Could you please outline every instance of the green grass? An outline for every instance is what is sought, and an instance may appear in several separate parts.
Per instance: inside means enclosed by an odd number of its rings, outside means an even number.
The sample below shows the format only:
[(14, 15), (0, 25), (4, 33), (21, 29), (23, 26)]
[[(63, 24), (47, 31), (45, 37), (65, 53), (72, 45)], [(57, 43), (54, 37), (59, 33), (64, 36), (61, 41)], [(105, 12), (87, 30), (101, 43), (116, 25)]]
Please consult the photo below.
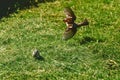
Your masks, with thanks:
[[(81, 0), (76, 1), (76, 0), (57, 0), (53, 2), (40, 3), (38, 8), (33, 8), (25, 10), (20, 11), (17, 13), (12, 14), (7, 18), (3, 18), (0, 22), (0, 80), (120, 80), (120, 27), (119, 22), (120, 24), (120, 1), (118, 0)], [(67, 41), (62, 41), (62, 35), (66, 26), (63, 22), (63, 20), (65, 17), (63, 10), (65, 6), (70, 6), (74, 11), (77, 17), (76, 22), (81, 22), (85, 18), (89, 19), (90, 24), (89, 26), (80, 28), (75, 36), (71, 39)], [(36, 60), (32, 57), (32, 52), (36, 47), (45, 59), (44, 61)]]

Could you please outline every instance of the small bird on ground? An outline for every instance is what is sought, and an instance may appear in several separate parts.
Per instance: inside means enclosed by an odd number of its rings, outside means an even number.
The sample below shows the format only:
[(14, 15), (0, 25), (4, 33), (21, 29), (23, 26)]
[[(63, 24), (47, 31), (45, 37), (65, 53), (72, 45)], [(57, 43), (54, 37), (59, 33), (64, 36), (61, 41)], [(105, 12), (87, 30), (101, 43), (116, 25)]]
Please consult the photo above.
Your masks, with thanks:
[(35, 49), (32, 54), (32, 56), (36, 59), (40, 60), (44, 60), (44, 58), (42, 57), (37, 49)]
[(66, 7), (64, 10), (64, 12), (66, 16), (66, 17), (63, 21), (65, 22), (67, 27), (63, 35), (63, 39), (62, 37), (63, 40), (67, 40), (73, 37), (77, 31), (77, 27), (78, 28), (82, 26), (88, 25), (89, 23), (87, 19), (86, 18), (83, 22), (75, 24), (77, 23), (73, 22), (76, 20), (76, 17), (74, 13), (70, 7)]

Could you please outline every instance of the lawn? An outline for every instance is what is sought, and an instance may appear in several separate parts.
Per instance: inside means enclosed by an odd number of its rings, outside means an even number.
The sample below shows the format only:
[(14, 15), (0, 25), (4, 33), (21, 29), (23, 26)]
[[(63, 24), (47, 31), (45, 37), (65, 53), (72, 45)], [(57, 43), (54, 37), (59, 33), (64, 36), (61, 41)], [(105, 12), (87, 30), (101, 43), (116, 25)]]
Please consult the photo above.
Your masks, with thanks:
[[(16, 13), (11, 14), (9, 17), (3, 18), (0, 21), (0, 80), (120, 80), (120, 23), (120, 0), (77, 0), (79, 1), (73, 0), (55, 0), (57, 1), (50, 2), (40, 3), (38, 8), (33, 7), (25, 10), (21, 10)], [(89, 26), (79, 28), (78, 31), (74, 37), (66, 41), (62, 40), (62, 35), (67, 25), (62, 21), (65, 17), (63, 11), (66, 6), (71, 7), (75, 13), (77, 17), (76, 22), (82, 22), (86, 17), (89, 22)], [(34, 49), (38, 49), (42, 57), (44, 57), (44, 60), (37, 60), (32, 57), (32, 53)]]

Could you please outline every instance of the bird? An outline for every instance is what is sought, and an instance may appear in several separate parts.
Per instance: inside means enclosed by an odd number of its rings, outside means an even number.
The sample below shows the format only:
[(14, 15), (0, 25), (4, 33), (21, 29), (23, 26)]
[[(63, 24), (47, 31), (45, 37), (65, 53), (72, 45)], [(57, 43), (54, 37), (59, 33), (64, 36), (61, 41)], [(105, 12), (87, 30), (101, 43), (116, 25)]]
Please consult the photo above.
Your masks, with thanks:
[(75, 23), (76, 17), (76, 16), (73, 11), (70, 7), (66, 7), (64, 8), (64, 12), (66, 16), (67, 17), (63, 20), (64, 24), (65, 22), (67, 27), (65, 30), (63, 34), (63, 35), (62, 39), (65, 40), (67, 40), (71, 38), (76, 34), (77, 30), (77, 28), (81, 27), (82, 26), (88, 25), (89, 23), (87, 19), (84, 19), (84, 21), (80, 23)]
[(42, 57), (37, 49), (35, 49), (32, 54), (33, 57), (38, 60), (44, 60), (44, 58)]

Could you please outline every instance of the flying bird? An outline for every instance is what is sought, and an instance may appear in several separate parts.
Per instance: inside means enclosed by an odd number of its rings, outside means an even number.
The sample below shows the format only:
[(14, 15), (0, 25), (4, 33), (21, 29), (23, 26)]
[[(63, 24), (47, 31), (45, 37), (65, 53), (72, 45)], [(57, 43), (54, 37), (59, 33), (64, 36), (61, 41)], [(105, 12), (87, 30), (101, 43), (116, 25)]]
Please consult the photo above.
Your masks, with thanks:
[(89, 23), (87, 19), (86, 18), (83, 22), (79, 23), (75, 23), (76, 17), (76, 16), (70, 7), (66, 7), (64, 10), (64, 12), (66, 16), (67, 17), (63, 20), (66, 24), (67, 28), (66, 27), (65, 31), (63, 35), (63, 39), (62, 37), (63, 40), (67, 40), (71, 38), (76, 34), (77, 30), (77, 28), (81, 27), (82, 26), (88, 25)]

